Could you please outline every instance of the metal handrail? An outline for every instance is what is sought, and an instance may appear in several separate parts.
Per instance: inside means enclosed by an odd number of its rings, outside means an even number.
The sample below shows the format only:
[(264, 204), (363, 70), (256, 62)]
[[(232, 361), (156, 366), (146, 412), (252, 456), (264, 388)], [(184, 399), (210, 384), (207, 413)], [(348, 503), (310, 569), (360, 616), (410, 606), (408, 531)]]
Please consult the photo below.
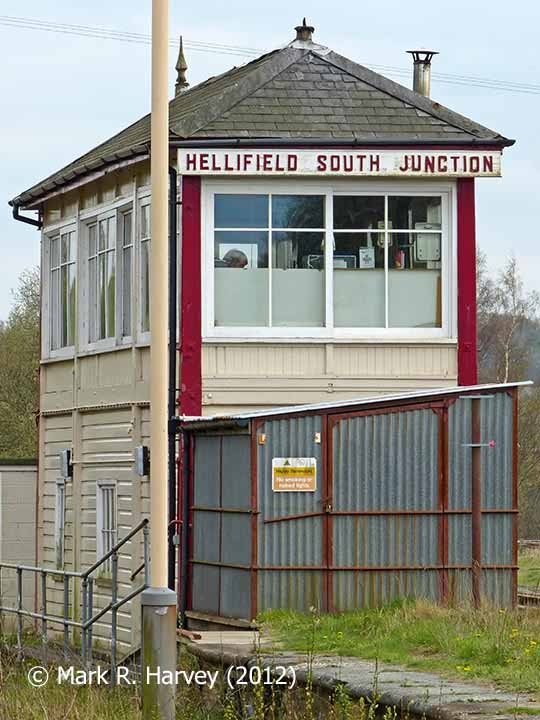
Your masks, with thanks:
[[(22, 644), (23, 616), (41, 621), (42, 644), (46, 644), (48, 639), (48, 623), (63, 625), (63, 640), (64, 654), (66, 658), (69, 650), (69, 628), (81, 628), (81, 646), (83, 664), (92, 660), (92, 649), (93, 625), (105, 615), (111, 611), (111, 673), (115, 673), (117, 657), (117, 615), (118, 609), (141, 593), (149, 584), (149, 537), (148, 520), (144, 519), (86, 571), (70, 571), (53, 568), (0, 562), (0, 588), (2, 569), (14, 570), (17, 574), (17, 596), (16, 607), (9, 607), (2, 605), (0, 592), (0, 613), (17, 614), (17, 646), (19, 654), (22, 654)], [(131, 581), (144, 568), (144, 581), (122, 598), (118, 598), (118, 551), (141, 530), (143, 531), (143, 563), (131, 577)], [(111, 601), (95, 615), (93, 610), (94, 578), (92, 574), (107, 562), (112, 557), (112, 574)], [(41, 577), (41, 613), (23, 609), (23, 585), (22, 578), (23, 572), (39, 573)], [(62, 579), (63, 589), (63, 615), (52, 615), (47, 612), (47, 575), (53, 575)], [(82, 614), (80, 621), (69, 618), (70, 579), (77, 578), (81, 580), (80, 598)]]
[(80, 574), (80, 577), (87, 577), (90, 575), (105, 562), (136, 534), (142, 529), (148, 526), (149, 520), (144, 518), (140, 523), (131, 530), (126, 536), (121, 539), (104, 555), (88, 569)]

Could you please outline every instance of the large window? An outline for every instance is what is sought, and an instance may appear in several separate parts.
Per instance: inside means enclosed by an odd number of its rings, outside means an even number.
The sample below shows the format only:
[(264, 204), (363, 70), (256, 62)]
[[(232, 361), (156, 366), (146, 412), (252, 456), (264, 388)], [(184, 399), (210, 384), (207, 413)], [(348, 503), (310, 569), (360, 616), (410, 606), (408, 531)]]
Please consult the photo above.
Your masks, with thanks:
[(259, 336), (310, 336), (370, 334), (375, 333), (435, 336), (449, 330), (446, 299), (450, 263), (446, 260), (449, 232), (449, 192), (352, 193), (335, 190), (299, 193), (214, 192), (210, 194), (210, 215), (213, 219), (207, 254), (207, 282), (212, 305), (206, 308), (206, 331), (211, 336), (240, 336), (250, 328)]
[(75, 341), (76, 309), (76, 250), (75, 231), (66, 229), (56, 235), (50, 237), (49, 254), (50, 281), (49, 285), (50, 321), (50, 347), (52, 351), (73, 346)]
[(89, 309), (89, 341), (93, 342), (115, 337), (116, 333), (116, 213), (100, 218), (88, 225), (88, 255)]
[(114, 344), (132, 336), (133, 254), (134, 241), (133, 218), (132, 206), (118, 210), (114, 209), (95, 218), (86, 224), (88, 271), (87, 275), (88, 291), (88, 334), (87, 339), (89, 343)]

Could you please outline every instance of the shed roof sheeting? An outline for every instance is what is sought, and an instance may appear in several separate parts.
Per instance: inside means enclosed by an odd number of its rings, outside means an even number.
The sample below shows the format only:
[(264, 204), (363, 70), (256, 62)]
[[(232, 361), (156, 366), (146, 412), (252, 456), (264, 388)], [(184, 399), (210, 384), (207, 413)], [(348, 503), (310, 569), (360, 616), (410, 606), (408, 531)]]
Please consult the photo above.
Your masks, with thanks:
[[(320, 45), (309, 42), (294, 42), (284, 48), (272, 51), (247, 64), (210, 79), (173, 98), (169, 105), (170, 140), (248, 138), (264, 140), (320, 140), (321, 145), (348, 140), (355, 143), (370, 144), (385, 142), (415, 141), (432, 145), (454, 143), (461, 145), (487, 144), (502, 147), (511, 145), (513, 141), (399, 84)], [(12, 205), (27, 206), (35, 204), (44, 195), (92, 171), (103, 169), (120, 159), (140, 159), (148, 155), (150, 136), (150, 114), (136, 122), (49, 177), (26, 190), (11, 201)]]
[(195, 429), (199, 427), (213, 425), (217, 427), (225, 423), (262, 418), (272, 418), (284, 415), (305, 414), (315, 414), (319, 412), (338, 410), (366, 409), (389, 405), (394, 406), (405, 405), (413, 403), (463, 395), (477, 392), (485, 394), (487, 392), (531, 386), (533, 381), (518, 382), (497, 384), (486, 384), (470, 386), (459, 386), (451, 388), (432, 389), (399, 394), (357, 398), (348, 400), (292, 406), (287, 406), (238, 414), (206, 416), (180, 416), (181, 424), (188, 429)]

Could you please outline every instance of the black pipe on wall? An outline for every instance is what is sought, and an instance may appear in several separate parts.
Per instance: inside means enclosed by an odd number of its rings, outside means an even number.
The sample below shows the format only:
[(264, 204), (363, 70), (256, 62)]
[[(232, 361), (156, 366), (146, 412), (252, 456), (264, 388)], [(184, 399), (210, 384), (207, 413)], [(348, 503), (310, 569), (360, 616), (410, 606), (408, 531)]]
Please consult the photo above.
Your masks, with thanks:
[(181, 627), (185, 629), (187, 624), (185, 614), (187, 608), (188, 586), (188, 561), (189, 557), (188, 546), (189, 522), (189, 504), (190, 452), (190, 446), (191, 438), (190, 434), (182, 430), (181, 434), (182, 464), (181, 462), (182, 480), (181, 484), (182, 490), (182, 515), (180, 551), (180, 569), (178, 599), (178, 612), (180, 616)]

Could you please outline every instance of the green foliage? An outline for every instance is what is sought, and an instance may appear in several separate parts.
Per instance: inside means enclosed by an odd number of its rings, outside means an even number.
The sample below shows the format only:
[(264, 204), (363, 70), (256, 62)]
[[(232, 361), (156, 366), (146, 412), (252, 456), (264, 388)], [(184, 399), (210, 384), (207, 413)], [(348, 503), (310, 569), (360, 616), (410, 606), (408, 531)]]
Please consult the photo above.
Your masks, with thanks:
[(39, 268), (25, 271), (20, 277), (18, 287), (14, 294), (14, 304), (6, 323), (0, 324), (0, 458), (9, 459), (37, 457), (37, 426), (36, 421), (39, 404), (39, 293), (40, 289)]
[(499, 610), (485, 607), (479, 612), (467, 607), (446, 608), (423, 601), (412, 602), (404, 601), (386, 607), (329, 615), (320, 615), (313, 649), (309, 640), (312, 623), (311, 615), (283, 610), (270, 611), (262, 614), (260, 618), (264, 629), (268, 631), (287, 649), (303, 652), (359, 657), (393, 663), (424, 670), (437, 671), (456, 677), (494, 680), (505, 687), (521, 691), (539, 691), (540, 686), (540, 617), (536, 610), (520, 611)]
[(518, 584), (536, 589), (540, 589), (540, 550), (524, 550), (519, 557), (519, 563)]

